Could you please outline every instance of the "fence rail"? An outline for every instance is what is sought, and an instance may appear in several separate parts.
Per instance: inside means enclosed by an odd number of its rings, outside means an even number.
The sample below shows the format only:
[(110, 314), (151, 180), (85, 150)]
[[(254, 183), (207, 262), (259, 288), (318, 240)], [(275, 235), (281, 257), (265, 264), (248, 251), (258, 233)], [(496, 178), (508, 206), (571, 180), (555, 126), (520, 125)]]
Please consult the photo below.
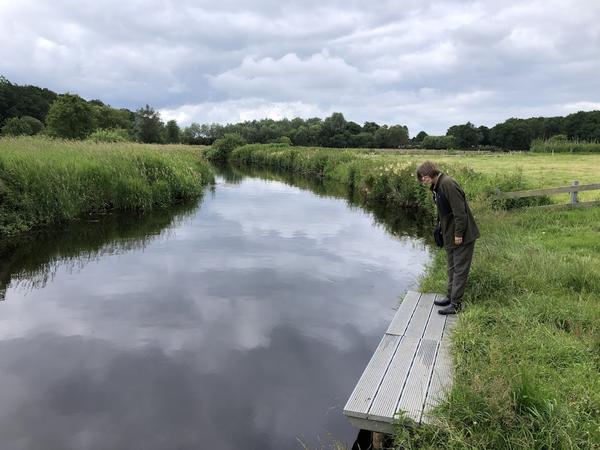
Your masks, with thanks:
[(583, 191), (600, 190), (600, 183), (584, 185), (579, 185), (579, 181), (573, 181), (572, 185), (568, 186), (553, 188), (540, 189), (512, 192), (500, 192), (498, 189), (494, 197), (497, 199), (508, 199), (538, 196), (552, 195), (564, 193), (570, 193), (570, 203), (546, 205), (540, 207), (558, 207), (562, 206), (579, 207), (587, 207), (600, 205), (600, 201), (593, 201), (579, 202), (577, 194)]

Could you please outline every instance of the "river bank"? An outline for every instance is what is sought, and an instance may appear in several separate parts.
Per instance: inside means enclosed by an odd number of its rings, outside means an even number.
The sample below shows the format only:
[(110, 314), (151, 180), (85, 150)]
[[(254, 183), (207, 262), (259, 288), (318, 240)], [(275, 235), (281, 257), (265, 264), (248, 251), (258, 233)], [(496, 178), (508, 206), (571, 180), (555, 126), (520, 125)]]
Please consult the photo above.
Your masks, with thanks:
[(0, 240), (38, 227), (63, 223), (88, 214), (104, 213), (111, 210), (130, 211), (147, 211), (197, 198), (201, 195), (205, 186), (213, 182), (214, 178), (198, 147), (175, 145), (146, 145), (129, 143), (117, 144), (105, 144), (82, 141), (68, 141), (35, 137), (0, 138)]

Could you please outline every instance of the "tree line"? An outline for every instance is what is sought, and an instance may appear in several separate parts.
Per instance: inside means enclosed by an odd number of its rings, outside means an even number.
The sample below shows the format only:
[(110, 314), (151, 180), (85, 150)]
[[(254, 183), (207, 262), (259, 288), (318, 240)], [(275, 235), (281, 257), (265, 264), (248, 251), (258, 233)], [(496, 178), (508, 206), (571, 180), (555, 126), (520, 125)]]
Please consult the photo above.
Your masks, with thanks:
[(421, 131), (411, 139), (406, 125), (380, 125), (374, 122), (366, 122), (362, 125), (345, 119), (342, 113), (336, 112), (324, 119), (319, 118), (265, 119), (224, 125), (193, 123), (182, 129), (174, 119), (163, 123), (158, 112), (148, 105), (134, 111), (124, 108), (114, 108), (96, 99), (88, 101), (75, 94), (59, 94), (44, 88), (16, 85), (0, 75), (0, 135), (32, 135), (42, 133), (52, 136), (70, 139), (90, 139), (102, 141), (136, 141), (146, 143), (178, 143), (211, 145), (214, 141), (230, 134), (238, 135), (247, 143), (285, 143), (302, 146), (315, 146), (345, 148), (399, 148), (528, 150), (533, 140), (555, 137), (585, 141), (600, 141), (600, 111), (579, 112), (563, 117), (540, 117), (525, 119), (511, 118), (490, 128), (470, 123), (451, 126), (443, 136), (433, 136)]

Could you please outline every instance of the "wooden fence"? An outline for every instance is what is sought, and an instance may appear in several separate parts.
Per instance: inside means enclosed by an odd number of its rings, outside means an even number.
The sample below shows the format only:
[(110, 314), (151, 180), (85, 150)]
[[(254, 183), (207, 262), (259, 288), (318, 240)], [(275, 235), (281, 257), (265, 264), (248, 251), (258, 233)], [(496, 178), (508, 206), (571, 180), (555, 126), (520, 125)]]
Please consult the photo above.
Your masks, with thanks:
[(539, 189), (514, 192), (500, 192), (498, 189), (495, 196), (496, 199), (507, 199), (551, 195), (566, 193), (570, 193), (570, 203), (546, 205), (539, 207), (588, 207), (600, 205), (600, 201), (592, 201), (580, 202), (578, 199), (578, 193), (583, 191), (600, 190), (600, 183), (585, 185), (579, 185), (579, 181), (573, 181), (571, 186), (543, 189)]

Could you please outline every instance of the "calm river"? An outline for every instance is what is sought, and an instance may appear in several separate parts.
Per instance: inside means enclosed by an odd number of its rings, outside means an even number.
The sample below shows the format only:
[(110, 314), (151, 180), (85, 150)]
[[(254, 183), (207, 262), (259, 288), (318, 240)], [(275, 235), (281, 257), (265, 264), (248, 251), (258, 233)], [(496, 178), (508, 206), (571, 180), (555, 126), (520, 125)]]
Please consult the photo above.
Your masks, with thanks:
[(357, 434), (342, 414), (342, 408), (391, 319), (400, 296), (415, 285), (429, 257), (428, 247), (411, 227), (379, 225), (372, 214), (350, 206), (346, 200), (317, 194), (282, 182), (252, 177), (222, 177), (196, 206), (136, 218), (113, 215), (77, 223), (57, 233), (24, 242), (1, 258), (0, 264), (0, 378), (0, 448), (14, 450), (96, 450), (273, 449), (326, 448), (335, 440), (351, 446)]

